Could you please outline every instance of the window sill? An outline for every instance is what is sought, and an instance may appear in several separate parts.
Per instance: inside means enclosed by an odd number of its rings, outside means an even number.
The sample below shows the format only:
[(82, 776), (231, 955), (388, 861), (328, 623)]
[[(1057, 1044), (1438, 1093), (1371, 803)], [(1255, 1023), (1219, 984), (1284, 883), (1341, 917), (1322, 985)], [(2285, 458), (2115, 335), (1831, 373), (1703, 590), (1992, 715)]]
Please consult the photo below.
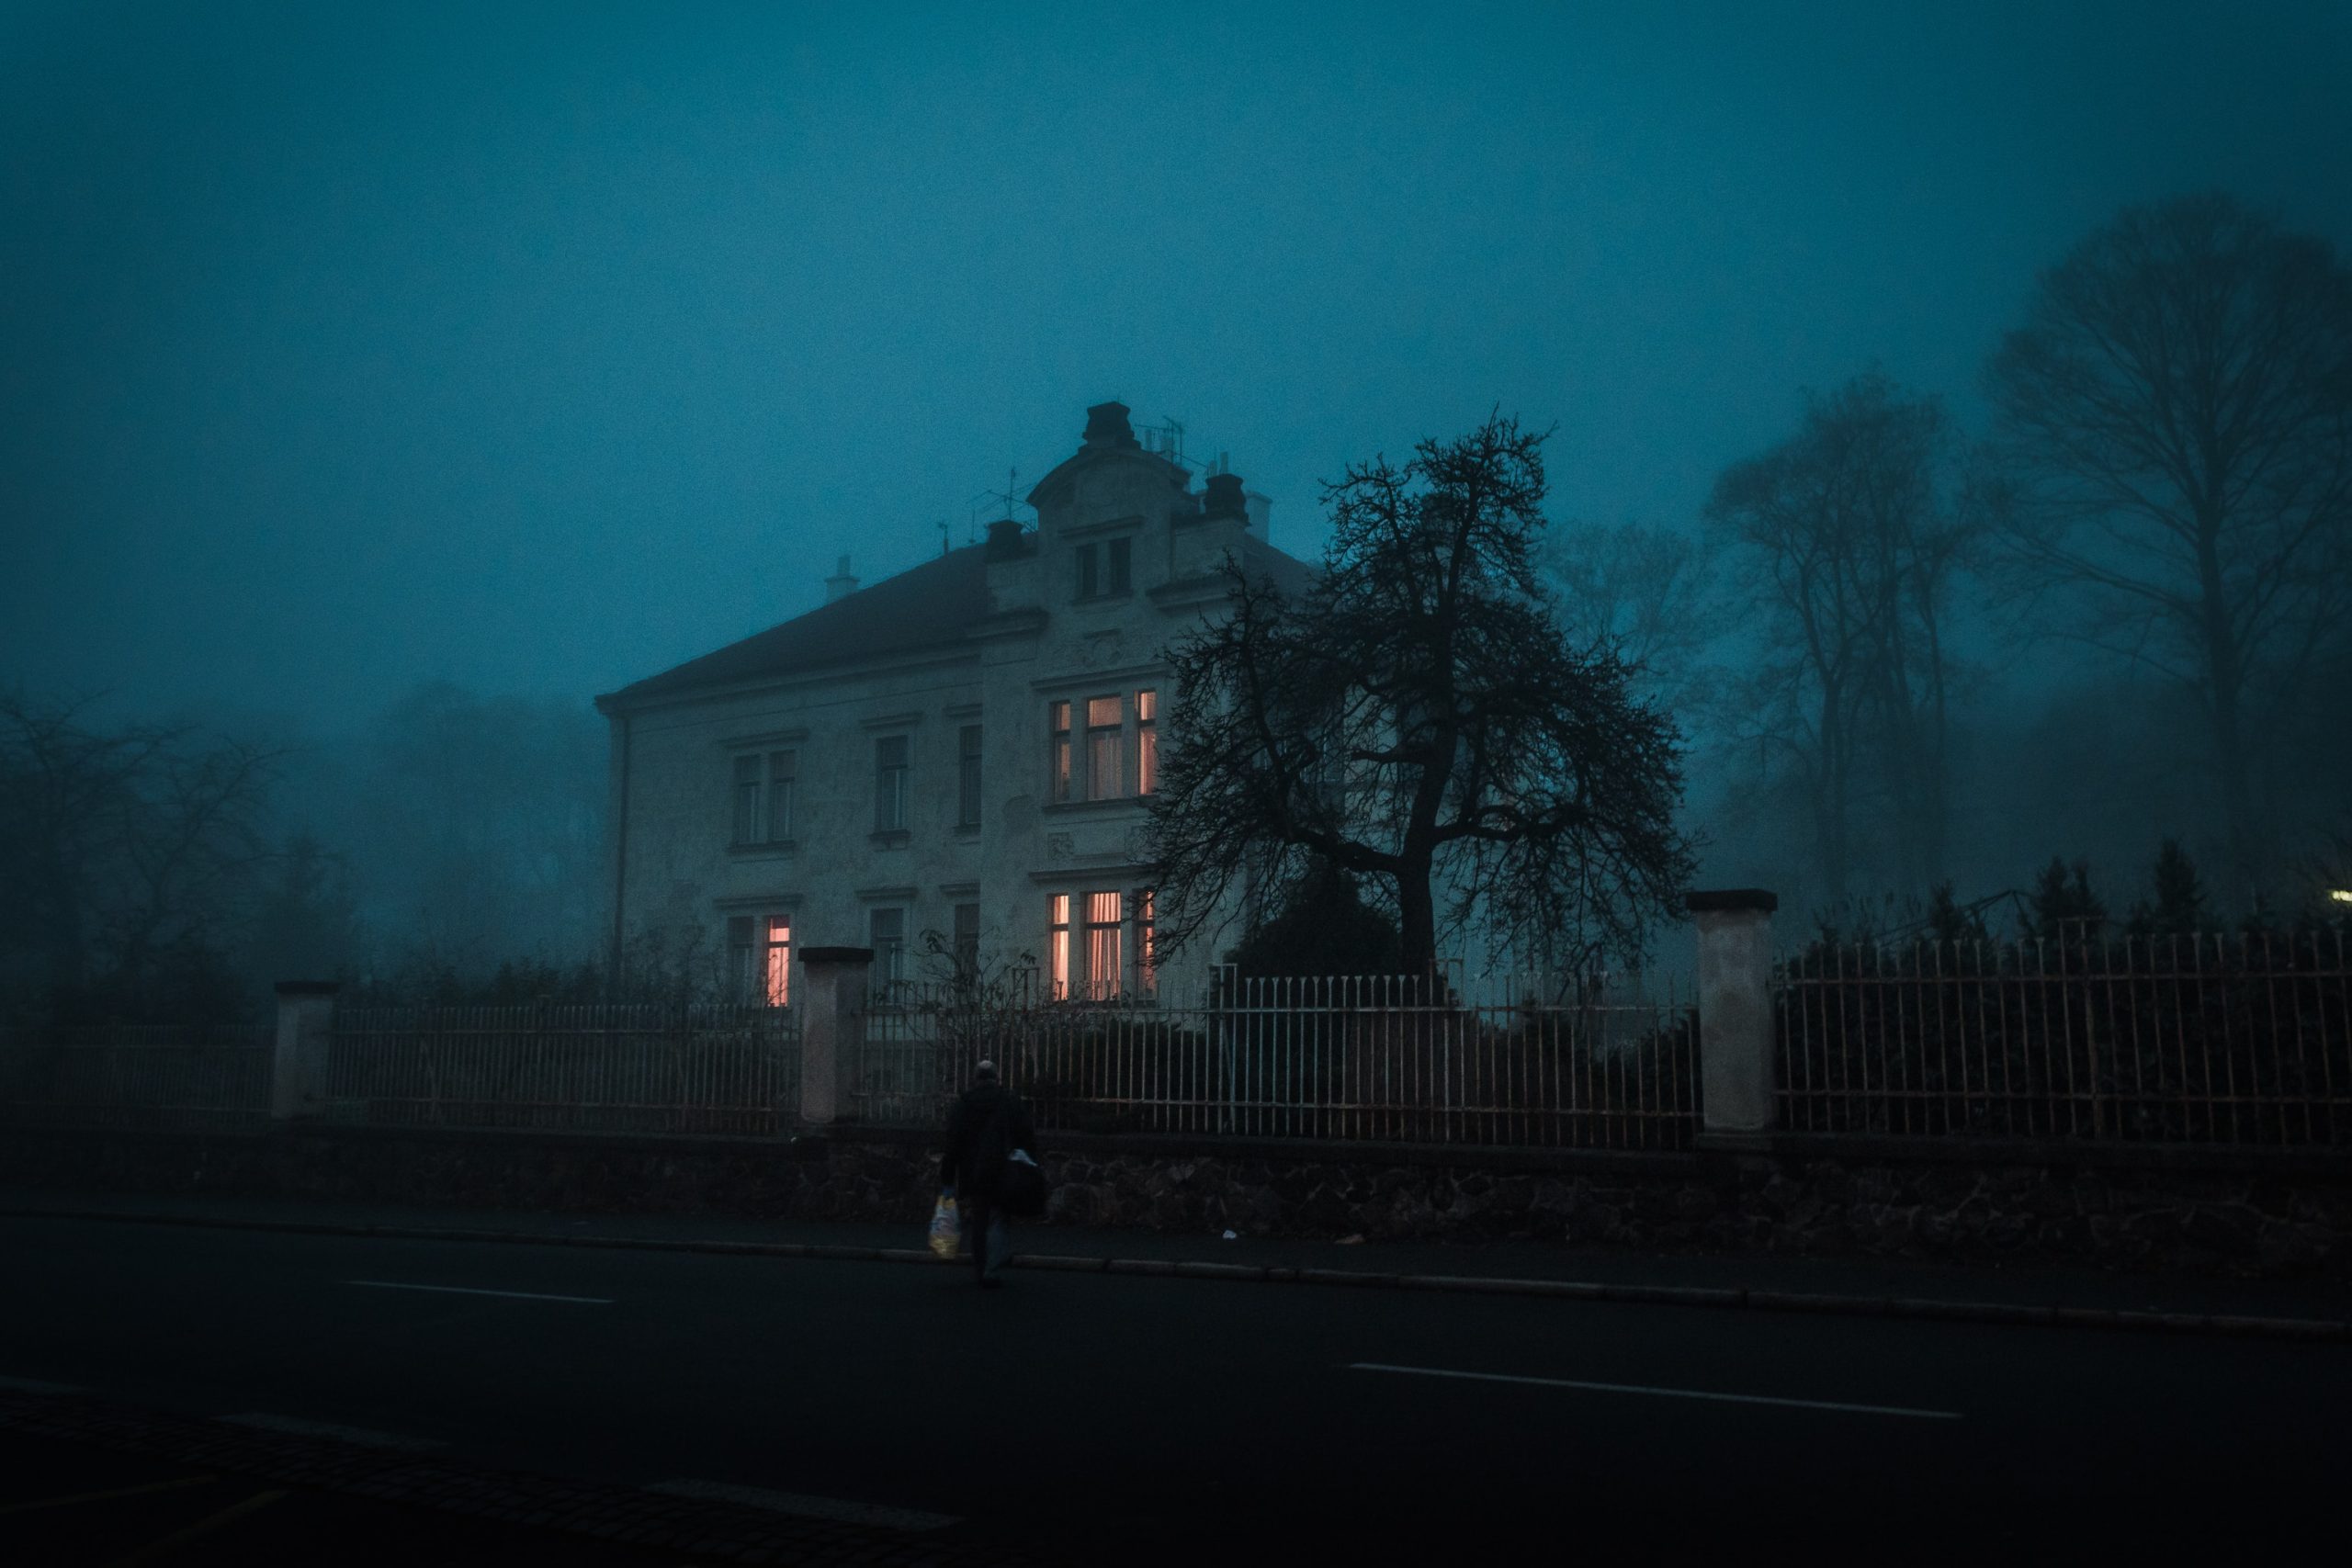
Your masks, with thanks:
[(1103, 799), (1049, 803), (1039, 807), (1041, 813), (1049, 816), (1109, 816), (1129, 811), (1148, 804), (1154, 796), (1138, 795), (1116, 796)]
[(1075, 606), (1087, 606), (1111, 604), (1132, 599), (1135, 593), (1131, 588), (1075, 595), (1072, 602)]
[(787, 839), (776, 840), (732, 843), (727, 848), (730, 858), (752, 860), (788, 858), (797, 852), (797, 840)]
[(955, 837), (960, 840), (976, 840), (980, 836), (982, 829), (978, 823), (958, 824), (953, 829)]
[(910, 840), (910, 830), (903, 829), (879, 829), (869, 834), (869, 843), (879, 848), (895, 848), (905, 847)]

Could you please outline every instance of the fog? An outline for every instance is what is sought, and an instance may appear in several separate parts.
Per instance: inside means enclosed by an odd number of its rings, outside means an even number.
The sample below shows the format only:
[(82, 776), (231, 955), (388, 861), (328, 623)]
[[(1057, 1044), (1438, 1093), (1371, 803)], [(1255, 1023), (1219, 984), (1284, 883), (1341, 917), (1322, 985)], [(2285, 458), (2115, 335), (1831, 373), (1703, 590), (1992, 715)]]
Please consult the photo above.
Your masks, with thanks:
[[(1508, 412), (1545, 430), (1555, 577), (1572, 633), (1615, 639), (1686, 732), (1687, 814), (1704, 884), (1774, 887), (1796, 930), (1916, 930), (1940, 886), (2006, 935), (2046, 863), (2084, 861), (2111, 918), (2128, 920), (2167, 838), (2203, 869), (2214, 924), (2297, 917), (2352, 875), (2345, 502), (2312, 502), (2248, 548), (2263, 616), (2222, 743), (2211, 676), (2158, 617), (2033, 546), (2081, 511), (2029, 442), (2004, 344), (2032, 322), (2047, 274), (2125, 213), (2214, 192), (2281, 235), (2352, 245), (2352, 14), (2340, 5), (1973, 6), (1923, 19), (1885, 6), (1477, 7), (964, 8), (905, 14), (775, 6), (163, 6), (78, 3), (0, 9), (0, 683), (13, 704), (6, 747), (6, 984), (88, 986), (130, 964), (232, 1006), (291, 967), (414, 985), (533, 962), (529, 990), (601, 959), (605, 732), (589, 700), (815, 606), (839, 555), (869, 583), (958, 544), (1077, 445), (1084, 407), (1116, 396), (1273, 497), (1273, 542), (1311, 562), (1326, 542), (1318, 497), (1351, 464)], [(1905, 681), (1838, 707), (1810, 687), (1763, 537), (1814, 418), (1863, 384), (1930, 423), (1900, 550)]]

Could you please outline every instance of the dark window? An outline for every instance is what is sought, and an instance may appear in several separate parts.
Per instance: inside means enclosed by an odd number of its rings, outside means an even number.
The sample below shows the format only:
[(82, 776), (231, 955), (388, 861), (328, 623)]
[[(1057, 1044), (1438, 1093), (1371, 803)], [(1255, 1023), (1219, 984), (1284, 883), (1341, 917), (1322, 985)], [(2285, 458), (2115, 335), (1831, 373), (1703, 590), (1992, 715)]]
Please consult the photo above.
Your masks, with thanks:
[(1131, 572), (1132, 538), (1119, 537), (1106, 541), (1106, 568), (1103, 592), (1110, 594), (1125, 594), (1130, 591)]
[(909, 741), (905, 736), (881, 738), (876, 743), (876, 786), (875, 827), (877, 831), (901, 830), (907, 827), (909, 775)]
[(982, 807), (981, 726), (972, 725), (960, 728), (959, 735), (958, 776), (958, 825), (967, 829), (980, 825)]
[(733, 764), (732, 815), (732, 842), (739, 844), (753, 843), (760, 840), (761, 759), (755, 755), (736, 758)]
[(1082, 600), (1096, 596), (1100, 592), (1098, 574), (1098, 558), (1096, 545), (1090, 543), (1077, 547), (1075, 552), (1076, 576), (1076, 597)]
[(1051, 737), (1049, 757), (1049, 799), (1054, 802), (1066, 802), (1071, 798), (1071, 705), (1067, 701), (1049, 703), (1049, 729)]
[(770, 752), (768, 761), (767, 840), (772, 842), (783, 842), (792, 839), (797, 772), (797, 752), (790, 750)]
[(979, 906), (976, 903), (959, 903), (954, 906), (953, 932), (953, 955), (957, 976), (968, 978), (978, 975), (979, 931)]
[(729, 976), (732, 996), (738, 1001), (752, 1001), (757, 995), (753, 917), (735, 916), (728, 919)]
[(889, 984), (904, 980), (904, 962), (906, 910), (897, 908), (876, 908), (869, 912), (869, 945), (874, 950), (873, 977), (876, 982)]

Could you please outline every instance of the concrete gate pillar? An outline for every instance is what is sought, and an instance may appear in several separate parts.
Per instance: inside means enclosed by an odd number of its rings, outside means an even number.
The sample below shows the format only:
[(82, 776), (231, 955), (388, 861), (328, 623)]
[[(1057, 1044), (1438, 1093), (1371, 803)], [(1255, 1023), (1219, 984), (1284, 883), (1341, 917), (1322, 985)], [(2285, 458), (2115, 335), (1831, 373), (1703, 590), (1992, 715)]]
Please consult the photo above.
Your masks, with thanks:
[(822, 946), (804, 948), (798, 955), (802, 970), (800, 1050), (799, 1122), (805, 1125), (823, 1127), (847, 1118), (851, 1111), (850, 1092), (863, 1040), (867, 984), (875, 950), (866, 947)]
[(331, 981), (281, 981), (277, 983), (277, 1014), (272, 1076), (271, 1117), (275, 1122), (318, 1116), (324, 1111), (333, 1015), (341, 983)]
[(1702, 1134), (1734, 1140), (1762, 1137), (1777, 1122), (1774, 1030), (1770, 987), (1771, 972), (1771, 916), (1777, 908), (1777, 895), (1758, 888), (1690, 892), (1685, 900), (1697, 926), (1697, 967)]

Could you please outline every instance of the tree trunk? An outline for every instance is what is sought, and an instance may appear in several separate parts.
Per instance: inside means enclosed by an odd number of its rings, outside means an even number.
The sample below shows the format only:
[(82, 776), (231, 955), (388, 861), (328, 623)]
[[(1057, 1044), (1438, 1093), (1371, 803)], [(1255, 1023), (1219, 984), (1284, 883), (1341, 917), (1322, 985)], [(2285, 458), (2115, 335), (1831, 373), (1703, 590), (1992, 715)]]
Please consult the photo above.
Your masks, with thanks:
[(1430, 885), (1431, 866), (1425, 861), (1419, 867), (1406, 866), (1396, 875), (1399, 920), (1400, 964), (1405, 975), (1419, 977), (1433, 973), (1436, 963), (1434, 898)]

